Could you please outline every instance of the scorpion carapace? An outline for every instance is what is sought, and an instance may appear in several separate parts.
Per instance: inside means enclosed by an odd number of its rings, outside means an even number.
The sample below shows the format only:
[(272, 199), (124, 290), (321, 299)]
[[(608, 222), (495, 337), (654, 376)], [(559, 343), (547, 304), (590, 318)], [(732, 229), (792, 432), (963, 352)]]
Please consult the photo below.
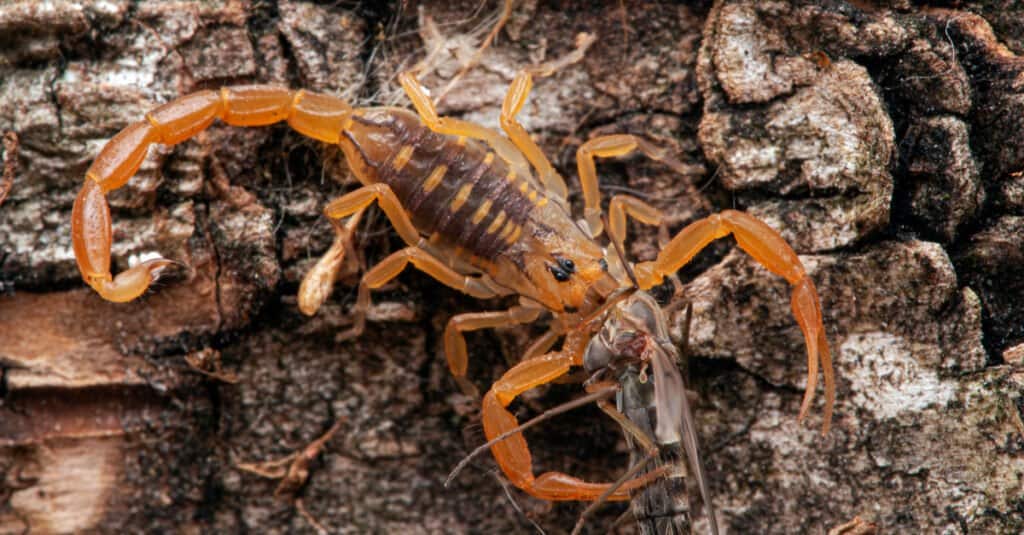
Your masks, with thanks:
[[(366, 208), (376, 202), (407, 245), (368, 270), (359, 283), (354, 325), (343, 337), (362, 333), (371, 292), (394, 278), (410, 264), (447, 285), (479, 298), (518, 294), (521, 302), (506, 311), (460, 314), (451, 318), (444, 332), (444, 347), (449, 366), (464, 391), (475, 391), (466, 379), (467, 353), (463, 332), (535, 321), (545, 310), (555, 315), (552, 331), (531, 347), (530, 358), (510, 370), (482, 400), (485, 432), (492, 437), (517, 424), (505, 407), (523, 391), (555, 379), (580, 363), (590, 335), (586, 325), (616, 290), (633, 286), (617, 257), (596, 241), (602, 232), (601, 201), (594, 160), (638, 151), (683, 173), (689, 170), (658, 147), (632, 135), (601, 136), (585, 142), (576, 154), (584, 201), (584, 221), (578, 225), (568, 211), (566, 184), (516, 118), (533, 84), (530, 70), (518, 73), (503, 103), (500, 123), (506, 135), (468, 122), (438, 116), (426, 91), (409, 72), (398, 77), (420, 117), (400, 108), (355, 108), (333, 96), (269, 86), (240, 86), (196, 92), (160, 106), (112, 138), (89, 169), (72, 213), (72, 240), (79, 268), (86, 282), (108, 301), (129, 301), (141, 295), (171, 261), (160, 258), (141, 263), (114, 277), (110, 271), (111, 219), (105, 193), (123, 186), (140, 166), (151, 143), (176, 144), (193, 137), (217, 119), (234, 126), (267, 125), (283, 121), (305, 136), (340, 146), (362, 187), (328, 203), (324, 213), (333, 221), (350, 216), (348, 224), (335, 226), (346, 240)], [(648, 289), (672, 274), (712, 241), (732, 233), (745, 251), (793, 286), (792, 309), (807, 344), (809, 375), (800, 417), (806, 416), (815, 392), (819, 361), (825, 376), (826, 400), (823, 430), (829, 427), (834, 396), (834, 382), (817, 293), (795, 252), (767, 225), (741, 212), (728, 210), (690, 224), (674, 237), (655, 259), (634, 266), (640, 289)], [(534, 478), (526, 444), (518, 434), (491, 449), (514, 484), (539, 497), (559, 500), (596, 498), (608, 485), (586, 483), (557, 472)], [(645, 224), (661, 224), (661, 212), (633, 196), (617, 195), (609, 201), (609, 236), (621, 247), (627, 215)], [(344, 255), (332, 250), (306, 277), (298, 295), (302, 311), (313, 313), (325, 298)], [(566, 339), (559, 351), (548, 352), (563, 334)]]

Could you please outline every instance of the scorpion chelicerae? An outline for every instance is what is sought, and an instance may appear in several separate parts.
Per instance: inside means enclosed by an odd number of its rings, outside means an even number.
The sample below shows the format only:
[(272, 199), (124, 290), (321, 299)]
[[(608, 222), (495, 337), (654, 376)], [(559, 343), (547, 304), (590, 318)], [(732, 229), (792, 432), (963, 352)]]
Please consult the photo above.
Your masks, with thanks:
[[(112, 219), (105, 194), (124, 185), (134, 175), (152, 143), (171, 145), (190, 139), (218, 119), (234, 126), (260, 126), (286, 121), (296, 132), (340, 147), (361, 187), (330, 202), (324, 212), (333, 222), (349, 216), (347, 225), (337, 225), (339, 237), (346, 239), (365, 209), (376, 202), (407, 245), (366, 271), (359, 284), (353, 326), (344, 336), (362, 333), (371, 292), (393, 279), (410, 264), (447, 285), (478, 298), (519, 295), (519, 303), (505, 311), (459, 314), (450, 319), (444, 333), (444, 348), (450, 369), (464, 391), (475, 391), (465, 377), (468, 357), (463, 332), (532, 322), (548, 311), (555, 317), (550, 331), (528, 349), (526, 359), (508, 371), (483, 398), (483, 428), (491, 439), (519, 425), (506, 407), (522, 392), (555, 379), (582, 364), (597, 321), (626, 293), (649, 289), (677, 271), (712, 241), (732, 234), (742, 249), (792, 285), (792, 311), (805, 338), (808, 360), (808, 380), (799, 418), (806, 416), (815, 395), (819, 362), (825, 379), (826, 400), (822, 431), (829, 429), (834, 399), (834, 380), (817, 292), (795, 252), (772, 228), (743, 212), (728, 210), (691, 223), (672, 238), (655, 259), (631, 266), (635, 279), (625, 276), (630, 269), (597, 240), (605, 232), (620, 251), (628, 217), (649, 225), (661, 225), (661, 212), (636, 197), (616, 194), (608, 204), (608, 229), (604, 228), (595, 159), (622, 156), (638, 151), (683, 173), (685, 167), (654, 144), (633, 135), (605, 135), (586, 141), (576, 152), (584, 206), (583, 221), (575, 222), (568, 207), (566, 183), (516, 118), (532, 87), (532, 72), (518, 73), (503, 103), (500, 122), (505, 134), (468, 122), (439, 116), (427, 92), (408, 71), (398, 78), (418, 113), (395, 107), (356, 108), (334, 96), (264, 85), (237, 86), (196, 92), (158, 107), (111, 139), (87, 171), (85, 183), (75, 201), (72, 216), (72, 242), (78, 266), (85, 281), (105, 299), (122, 303), (139, 297), (172, 261), (162, 258), (145, 261), (115, 276), (111, 272)], [(512, 483), (532, 495), (548, 500), (594, 500), (613, 487), (606, 483), (589, 483), (555, 471), (534, 477), (530, 454), (521, 433), (493, 445), (491, 451)], [(299, 307), (312, 314), (325, 298), (343, 254), (328, 254), (305, 278), (299, 292)], [(623, 500), (637, 482), (621, 486), (609, 498)], [(561, 350), (549, 351), (563, 335)]]

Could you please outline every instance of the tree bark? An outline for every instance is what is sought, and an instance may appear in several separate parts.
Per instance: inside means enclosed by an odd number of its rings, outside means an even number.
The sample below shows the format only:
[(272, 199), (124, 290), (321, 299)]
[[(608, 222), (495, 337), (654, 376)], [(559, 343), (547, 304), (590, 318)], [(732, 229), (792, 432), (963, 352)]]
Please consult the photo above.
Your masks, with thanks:
[[(0, 5), (0, 129), (17, 135), (11, 188), (0, 213), (0, 532), (179, 531), (494, 533), (570, 530), (582, 506), (539, 502), (505, 486), (492, 460), (482, 456), (447, 489), (444, 478), (461, 457), (483, 441), (476, 403), (459, 393), (441, 357), (441, 332), (451, 314), (508, 305), (467, 298), (411, 270), (377, 295), (366, 335), (343, 343), (334, 336), (348, 326), (359, 270), (349, 265), (328, 304), (312, 319), (297, 313), (297, 283), (334, 238), (320, 208), (355, 185), (337, 149), (310, 141), (282, 126), (246, 129), (218, 125), (176, 147), (154, 147), (129, 185), (112, 194), (117, 271), (154, 251), (186, 264), (130, 305), (106, 304), (81, 283), (70, 248), (69, 213), (86, 169), (106, 140), (158, 104), (195, 90), (232, 84), (274, 83), (340, 95), (357, 105), (407, 105), (394, 77), (421, 61), (423, 83), (437, 94), (473, 55), (501, 11), (497, 2), (312, 3), (286, 0), (146, 1), (26, 1)], [(787, 285), (723, 240), (679, 272), (694, 310), (691, 371), (700, 436), (721, 525), (735, 533), (822, 533), (859, 517), (886, 532), (1024, 532), (1024, 276), (1024, 9), (1012, 2), (957, 2), (954, 10), (895, 0), (809, 3), (730, 0), (673, 5), (638, 2), (571, 3), (524, 0), (476, 65), (440, 101), (439, 112), (496, 127), (503, 94), (518, 69), (568, 54), (579, 31), (599, 36), (581, 61), (537, 82), (520, 118), (568, 181), (578, 206), (573, 150), (592, 136), (621, 132), (647, 136), (702, 174), (683, 177), (641, 157), (598, 162), (605, 193), (629, 190), (665, 211), (672, 232), (717, 210), (739, 207), (765, 220), (795, 246), (820, 293), (839, 384), (836, 420), (828, 437), (819, 435), (820, 411), (804, 426), (795, 421), (806, 373), (801, 334), (791, 316)], [(596, 409), (583, 409), (528, 431), (537, 470), (555, 469), (593, 480), (615, 480), (629, 465), (622, 433)], [(528, 326), (470, 335), (470, 380), (483, 389), (496, 379), (543, 328)], [(248, 471), (301, 450), (337, 424), (294, 491), (275, 497), (278, 481)], [(371, 217), (356, 239), (364, 268), (402, 245), (383, 218)], [(517, 410), (523, 418), (581, 393), (579, 385), (557, 385), (526, 395)], [(650, 260), (659, 247), (655, 230), (631, 225), (627, 255)], [(587, 523), (589, 532), (604, 533), (627, 506), (617, 503)]]

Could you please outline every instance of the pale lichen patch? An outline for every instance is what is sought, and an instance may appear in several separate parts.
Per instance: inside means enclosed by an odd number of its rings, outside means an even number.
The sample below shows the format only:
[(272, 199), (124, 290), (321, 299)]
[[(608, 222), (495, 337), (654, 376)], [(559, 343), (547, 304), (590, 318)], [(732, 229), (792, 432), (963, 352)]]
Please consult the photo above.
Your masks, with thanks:
[(915, 355), (915, 349), (904, 338), (885, 332), (870, 332), (850, 335), (838, 348), (837, 354), (844, 365), (844, 377), (850, 384), (850, 401), (856, 406), (872, 412), (879, 418), (891, 418), (907, 412), (917, 412), (930, 408), (941, 408), (956, 397), (956, 386), (954, 382), (941, 379), (936, 369), (928, 367)]

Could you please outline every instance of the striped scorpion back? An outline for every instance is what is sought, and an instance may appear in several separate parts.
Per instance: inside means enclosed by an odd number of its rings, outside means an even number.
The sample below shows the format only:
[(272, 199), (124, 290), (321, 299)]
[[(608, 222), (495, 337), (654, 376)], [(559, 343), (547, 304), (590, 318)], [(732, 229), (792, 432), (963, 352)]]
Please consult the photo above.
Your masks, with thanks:
[(491, 262), (519, 238), (533, 208), (548, 202), (529, 177), (519, 176), (484, 143), (471, 139), (436, 134), (423, 125), (414, 113), (397, 108), (374, 108), (353, 116), (353, 123), (340, 142), (357, 176), (366, 184), (380, 182), (390, 186), (418, 229), (433, 241), (459, 247), (479, 259)]

